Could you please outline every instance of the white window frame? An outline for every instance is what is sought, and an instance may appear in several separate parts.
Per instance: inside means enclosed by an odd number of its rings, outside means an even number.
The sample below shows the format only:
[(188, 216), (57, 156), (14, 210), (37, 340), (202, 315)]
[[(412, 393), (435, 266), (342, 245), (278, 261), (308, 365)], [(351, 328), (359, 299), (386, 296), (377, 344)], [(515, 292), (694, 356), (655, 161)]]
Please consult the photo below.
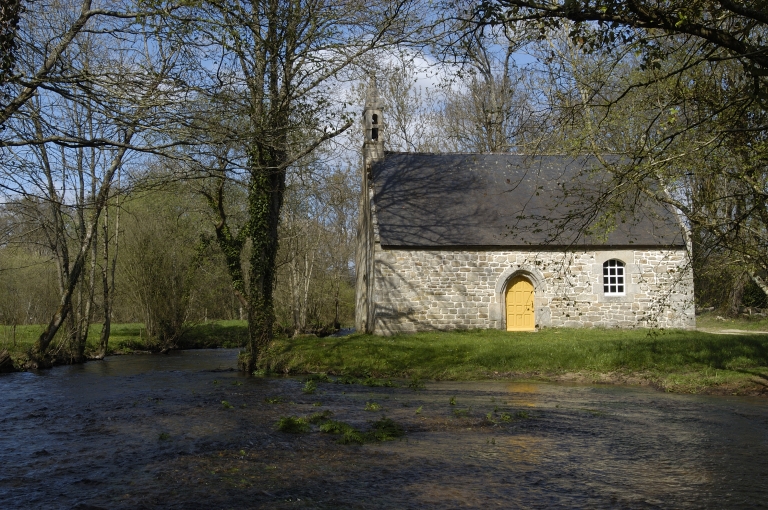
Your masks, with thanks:
[(603, 272), (602, 280), (603, 286), (603, 294), (607, 296), (625, 296), (627, 287), (626, 278), (626, 265), (623, 261), (613, 258), (606, 261), (602, 264)]

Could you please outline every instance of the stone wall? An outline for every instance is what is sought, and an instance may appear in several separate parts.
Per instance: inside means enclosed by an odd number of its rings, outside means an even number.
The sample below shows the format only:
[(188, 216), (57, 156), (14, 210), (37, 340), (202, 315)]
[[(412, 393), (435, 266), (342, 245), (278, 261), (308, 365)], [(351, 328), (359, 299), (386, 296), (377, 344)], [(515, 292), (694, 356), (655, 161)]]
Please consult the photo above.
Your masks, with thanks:
[[(505, 287), (511, 277), (525, 275), (534, 285), (535, 322), (537, 327), (640, 327), (691, 328), (695, 326), (693, 295), (693, 278), (686, 250), (596, 250), (580, 252), (481, 250), (419, 250), (385, 249), (377, 242), (374, 247), (374, 274), (375, 332), (379, 334), (402, 332), (480, 328), (505, 329)], [(605, 296), (602, 287), (602, 263), (614, 257), (625, 263), (626, 296)]]

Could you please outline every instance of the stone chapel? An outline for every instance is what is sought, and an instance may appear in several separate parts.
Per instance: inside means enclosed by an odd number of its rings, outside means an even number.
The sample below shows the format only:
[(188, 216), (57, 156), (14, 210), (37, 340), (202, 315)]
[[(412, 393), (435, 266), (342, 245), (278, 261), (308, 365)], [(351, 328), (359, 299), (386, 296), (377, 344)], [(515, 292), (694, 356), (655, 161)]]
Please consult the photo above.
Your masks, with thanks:
[(693, 278), (685, 229), (676, 213), (637, 194), (624, 211), (611, 206), (602, 207), (600, 197), (611, 193), (609, 178), (597, 157), (529, 156), (509, 154), (440, 154), (384, 152), (384, 109), (374, 86), (368, 94), (363, 115), (364, 138), (362, 178), (356, 253), (356, 331), (387, 335), (402, 332), (482, 328), (529, 332), (544, 327), (636, 327), (695, 328)]

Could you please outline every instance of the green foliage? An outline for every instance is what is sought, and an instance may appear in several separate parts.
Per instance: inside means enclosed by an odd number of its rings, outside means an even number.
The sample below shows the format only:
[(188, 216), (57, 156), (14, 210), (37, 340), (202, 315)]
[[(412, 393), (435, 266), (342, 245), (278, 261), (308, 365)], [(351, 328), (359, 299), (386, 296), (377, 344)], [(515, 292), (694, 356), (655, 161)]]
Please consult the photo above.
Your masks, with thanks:
[(379, 411), (383, 408), (382, 407), (381, 405), (375, 402), (366, 402), (365, 406), (365, 410), (368, 411)]
[(321, 424), (319, 428), (321, 432), (332, 434), (342, 434), (346, 431), (352, 429), (351, 426), (343, 422), (333, 420), (329, 420)]
[(5, 86), (12, 78), (19, 46), (16, 35), (21, 15), (24, 9), (21, 0), (9, 0), (0, 7), (0, 100), (5, 101)]
[(359, 379), (354, 377), (350, 375), (343, 375), (337, 379), (336, 382), (338, 384), (357, 384), (361, 381)]
[(419, 377), (415, 376), (413, 376), (409, 382), (407, 387), (415, 391), (422, 390), (426, 387), (424, 383)]
[[(513, 414), (506, 412), (501, 412), (498, 417), (500, 423), (510, 423), (516, 420), (522, 420), (527, 419), (530, 417), (528, 412), (524, 411), (518, 411)], [(486, 421), (493, 424), (499, 423), (494, 420), (494, 415), (498, 410), (497, 408), (492, 412), (488, 412), (486, 415)]]
[(398, 438), (403, 437), (405, 434), (403, 427), (389, 418), (384, 417), (371, 423), (371, 429), (366, 432), (361, 432), (350, 425), (346, 423), (338, 421), (327, 421), (320, 426), (320, 430), (325, 433), (342, 435), (338, 442), (341, 444), (363, 444), (373, 442), (389, 441)]
[(297, 434), (306, 433), (310, 431), (310, 426), (309, 421), (305, 418), (298, 418), (294, 416), (289, 416), (287, 417), (281, 417), (275, 426), (277, 430), (288, 433)]
[(307, 380), (302, 389), (303, 394), (314, 394), (317, 389), (317, 384), (318, 383), (313, 380)]
[(384, 379), (380, 379), (369, 377), (361, 381), (361, 385), (372, 387), (397, 387), (399, 386), (390, 379), (382, 380)]
[(372, 423), (372, 429), (369, 433), (373, 440), (378, 441), (388, 441), (405, 436), (405, 431), (401, 425), (388, 418), (385, 417)]
[(334, 413), (329, 410), (325, 410), (325, 411), (311, 415), (308, 419), (309, 424), (317, 425), (329, 420)]
[(350, 425), (339, 421), (329, 421), (320, 426), (321, 432), (332, 434), (341, 435), (338, 441), (339, 444), (364, 444), (366, 441), (366, 436)]
[(768, 317), (755, 316), (751, 317), (721, 317), (717, 311), (713, 313), (703, 313), (697, 317), (697, 327), (702, 329), (711, 330), (734, 329), (748, 331), (768, 331)]
[(269, 404), (276, 404), (283, 403), (285, 399), (281, 396), (275, 396), (273, 397), (265, 397), (265, 402)]
[(222, 399), (221, 404), (224, 409), (231, 409), (234, 407), (227, 401)]
[(768, 297), (758, 285), (751, 279), (746, 283), (742, 297), (741, 304), (748, 307), (768, 308)]
[[(0, 325), (22, 326), (47, 323), (57, 306), (56, 266), (48, 255), (41, 254), (36, 250), (20, 246), (0, 246)], [(9, 339), (13, 343), (12, 334)]]
[(175, 346), (183, 332), (194, 290), (194, 277), (197, 270), (195, 247), (198, 237), (199, 218), (188, 214), (188, 207), (183, 198), (169, 189), (162, 198), (147, 194), (138, 196), (123, 206), (126, 212), (123, 216), (121, 226), (125, 233), (120, 248), (121, 263), (118, 267), (119, 283), (137, 306), (136, 313), (144, 319), (148, 341), (162, 349)]
[(211, 321), (200, 324), (191, 324), (187, 326), (178, 342), (178, 347), (182, 349), (213, 348), (240, 348), (246, 345), (247, 340), (248, 330), (246, 321), (232, 320)]
[(330, 383), (334, 382), (327, 374), (323, 373), (319, 374), (310, 374), (307, 379), (307, 381), (314, 381), (318, 383)]
[[(234, 347), (233, 343), (237, 342), (247, 334), (247, 323), (243, 321), (217, 321), (202, 325), (191, 325), (177, 346), (181, 348), (201, 348)], [(124, 324), (112, 324), (108, 354), (129, 353), (136, 351), (151, 351), (156, 349), (157, 345), (148, 340), (145, 328), (142, 323), (126, 323)], [(24, 358), (27, 352), (33, 345), (43, 328), (37, 325), (19, 326), (14, 327), (0, 325), (0, 349), (7, 348), (15, 358)], [(100, 323), (90, 325), (86, 353), (98, 351), (98, 342), (102, 326)], [(65, 333), (61, 329), (54, 341), (54, 349)], [(187, 333), (191, 335), (190, 341), (185, 340)]]

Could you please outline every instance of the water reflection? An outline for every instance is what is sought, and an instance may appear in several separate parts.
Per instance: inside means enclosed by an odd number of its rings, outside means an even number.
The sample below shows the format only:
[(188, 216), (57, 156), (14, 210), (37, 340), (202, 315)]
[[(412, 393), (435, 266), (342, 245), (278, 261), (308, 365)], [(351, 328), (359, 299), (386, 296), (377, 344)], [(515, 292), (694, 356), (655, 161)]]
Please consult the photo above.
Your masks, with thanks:
[(507, 384), (506, 388), (510, 395), (508, 399), (511, 404), (524, 407), (536, 407), (537, 400), (536, 397), (540, 389), (540, 385), (523, 382), (512, 382)]
[(552, 444), (546, 442), (543, 438), (534, 436), (529, 434), (527, 435), (522, 434), (514, 436), (502, 438), (496, 442), (502, 448), (506, 449), (506, 461), (516, 464), (535, 464), (541, 461), (545, 449), (550, 451)]
[[(166, 356), (123, 356), (78, 366), (0, 376), (0, 507), (5, 508), (180, 508), (198, 507), (335, 508), (577, 507), (592, 508), (645, 508), (758, 507), (768, 501), (768, 408), (764, 399), (667, 395), (645, 388), (498, 382), (428, 384), (426, 391), (321, 383), (316, 394), (304, 394), (300, 378), (248, 379), (235, 372), (236, 351), (215, 350), (176, 353)], [(361, 446), (338, 445), (325, 434), (290, 435), (275, 431), (274, 424), (282, 416), (308, 416), (322, 410), (332, 411), (335, 418), (361, 428), (385, 414), (409, 430), (405, 440)], [(378, 402), (381, 411), (366, 411), (366, 402)]]

